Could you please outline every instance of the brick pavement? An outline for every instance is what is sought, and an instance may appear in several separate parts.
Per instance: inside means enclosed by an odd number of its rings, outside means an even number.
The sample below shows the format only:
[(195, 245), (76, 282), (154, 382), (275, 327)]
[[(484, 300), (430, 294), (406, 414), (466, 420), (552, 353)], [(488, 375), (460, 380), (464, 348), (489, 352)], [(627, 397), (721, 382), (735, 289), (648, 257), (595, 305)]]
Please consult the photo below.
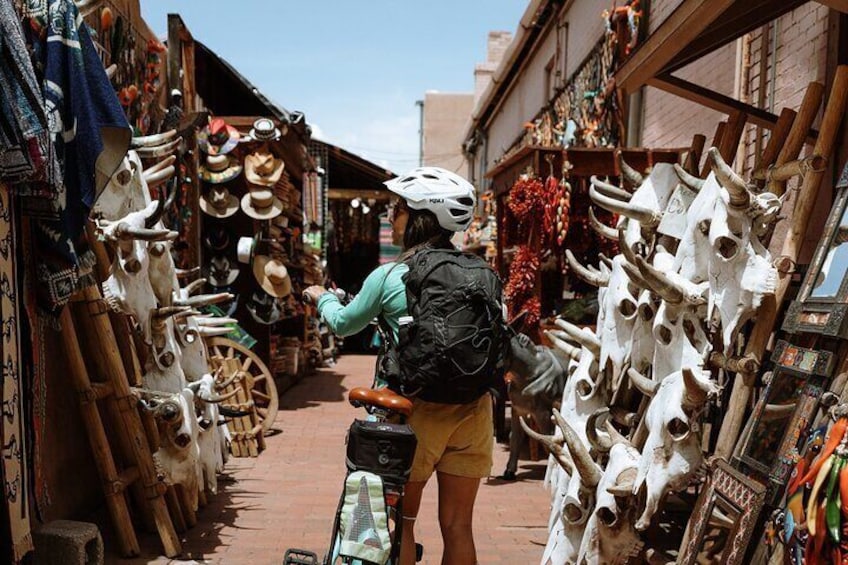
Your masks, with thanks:
[[(363, 413), (347, 405), (345, 392), (355, 386), (369, 386), (371, 379), (374, 356), (342, 356), (335, 368), (321, 371), (301, 381), (282, 395), (275, 426), (283, 431), (268, 438), (266, 451), (255, 459), (231, 459), (219, 479), (219, 494), (209, 496), (209, 504), (198, 511), (198, 524), (184, 534), (184, 560), (171, 560), (157, 556), (158, 542), (155, 536), (141, 537), (145, 555), (137, 559), (110, 559), (111, 564), (131, 565), (193, 561), (231, 565), (279, 565), (287, 547), (310, 549), (322, 557), (328, 545), (330, 530), (344, 474), (344, 435), (352, 419)], [(476, 508), (475, 535), (480, 563), (538, 564), (546, 537), (546, 525), (549, 512), (549, 495), (541, 483), (546, 462), (522, 461), (519, 467), (519, 481), (507, 483), (492, 476), (481, 485)], [(425, 546), (424, 564), (439, 564), (442, 547), (437, 524), (434, 479), (425, 492), (417, 528), (417, 537)], [(506, 446), (496, 443), (493, 473), (503, 472), (508, 454)]]

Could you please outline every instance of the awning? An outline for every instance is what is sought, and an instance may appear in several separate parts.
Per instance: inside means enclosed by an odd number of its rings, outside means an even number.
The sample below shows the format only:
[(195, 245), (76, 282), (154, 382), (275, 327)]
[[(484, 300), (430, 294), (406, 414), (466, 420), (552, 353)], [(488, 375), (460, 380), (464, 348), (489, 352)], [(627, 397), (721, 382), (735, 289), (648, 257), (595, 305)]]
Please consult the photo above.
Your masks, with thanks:
[[(753, 30), (806, 3), (809, 0), (684, 0), (675, 10), (632, 54), (614, 75), (616, 86), (625, 94), (631, 94), (644, 85), (653, 86), (727, 114), (740, 111), (746, 113), (750, 123), (771, 129), (777, 121), (777, 116), (766, 111), (682, 79), (672, 76), (674, 72)], [(839, 11), (848, 12), (848, 0), (819, 0), (819, 2)]]

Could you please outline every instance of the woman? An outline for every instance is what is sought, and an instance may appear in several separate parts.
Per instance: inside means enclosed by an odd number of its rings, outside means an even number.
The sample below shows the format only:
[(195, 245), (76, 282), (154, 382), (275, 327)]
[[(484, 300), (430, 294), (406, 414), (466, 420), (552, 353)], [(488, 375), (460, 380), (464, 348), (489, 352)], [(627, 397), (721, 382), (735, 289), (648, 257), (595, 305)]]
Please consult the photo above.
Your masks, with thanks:
[[(486, 394), (469, 404), (443, 404), (414, 399), (414, 408), (408, 423), (416, 433), (418, 444), (403, 504), (404, 533), (401, 550), (401, 565), (412, 565), (415, 561), (414, 523), (419, 510), (423, 489), (435, 470), (438, 482), (439, 522), (444, 544), (443, 565), (473, 565), (477, 561), (472, 529), (473, 508), (481, 478), (488, 477), (492, 463), (492, 408), (490, 396)], [(334, 332), (342, 336), (359, 332), (378, 314), (390, 326), (397, 340), (398, 318), (407, 315), (406, 293), (402, 276), (409, 270), (404, 261), (423, 248), (452, 248), (451, 238), (455, 232), (464, 231), (471, 222), (475, 200), (474, 187), (463, 178), (447, 170), (435, 167), (421, 167), (385, 183), (388, 189), (400, 197), (389, 213), (394, 243), (405, 248), (397, 263), (380, 266), (367, 277), (361, 291), (351, 303), (344, 308), (334, 295), (317, 286), (310, 287), (305, 291), (318, 306), (320, 315)]]

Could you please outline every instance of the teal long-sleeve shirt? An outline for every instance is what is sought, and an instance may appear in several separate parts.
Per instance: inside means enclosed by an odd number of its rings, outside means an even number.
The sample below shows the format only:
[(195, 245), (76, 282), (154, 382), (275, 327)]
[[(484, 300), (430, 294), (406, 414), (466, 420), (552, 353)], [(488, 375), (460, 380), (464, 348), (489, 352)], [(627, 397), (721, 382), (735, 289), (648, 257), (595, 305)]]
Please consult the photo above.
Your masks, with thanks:
[(360, 291), (348, 305), (343, 306), (333, 293), (325, 293), (319, 298), (317, 306), (320, 316), (335, 334), (343, 337), (357, 333), (363, 329), (377, 316), (381, 315), (392, 329), (396, 343), (400, 316), (407, 316), (406, 289), (402, 277), (408, 270), (408, 266), (404, 264), (387, 263), (378, 267), (368, 275)]

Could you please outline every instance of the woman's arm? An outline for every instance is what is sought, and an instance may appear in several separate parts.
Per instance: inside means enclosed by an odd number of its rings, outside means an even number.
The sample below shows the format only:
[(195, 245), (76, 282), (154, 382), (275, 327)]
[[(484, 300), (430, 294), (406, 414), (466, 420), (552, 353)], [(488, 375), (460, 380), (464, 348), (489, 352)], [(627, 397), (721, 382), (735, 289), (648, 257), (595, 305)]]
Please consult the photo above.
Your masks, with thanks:
[(343, 337), (357, 333), (366, 327), (382, 310), (383, 285), (387, 276), (387, 269), (383, 266), (376, 269), (366, 278), (360, 291), (347, 306), (342, 306), (337, 297), (331, 293), (325, 293), (319, 298), (317, 306), (320, 314), (324, 321), (335, 334)]

